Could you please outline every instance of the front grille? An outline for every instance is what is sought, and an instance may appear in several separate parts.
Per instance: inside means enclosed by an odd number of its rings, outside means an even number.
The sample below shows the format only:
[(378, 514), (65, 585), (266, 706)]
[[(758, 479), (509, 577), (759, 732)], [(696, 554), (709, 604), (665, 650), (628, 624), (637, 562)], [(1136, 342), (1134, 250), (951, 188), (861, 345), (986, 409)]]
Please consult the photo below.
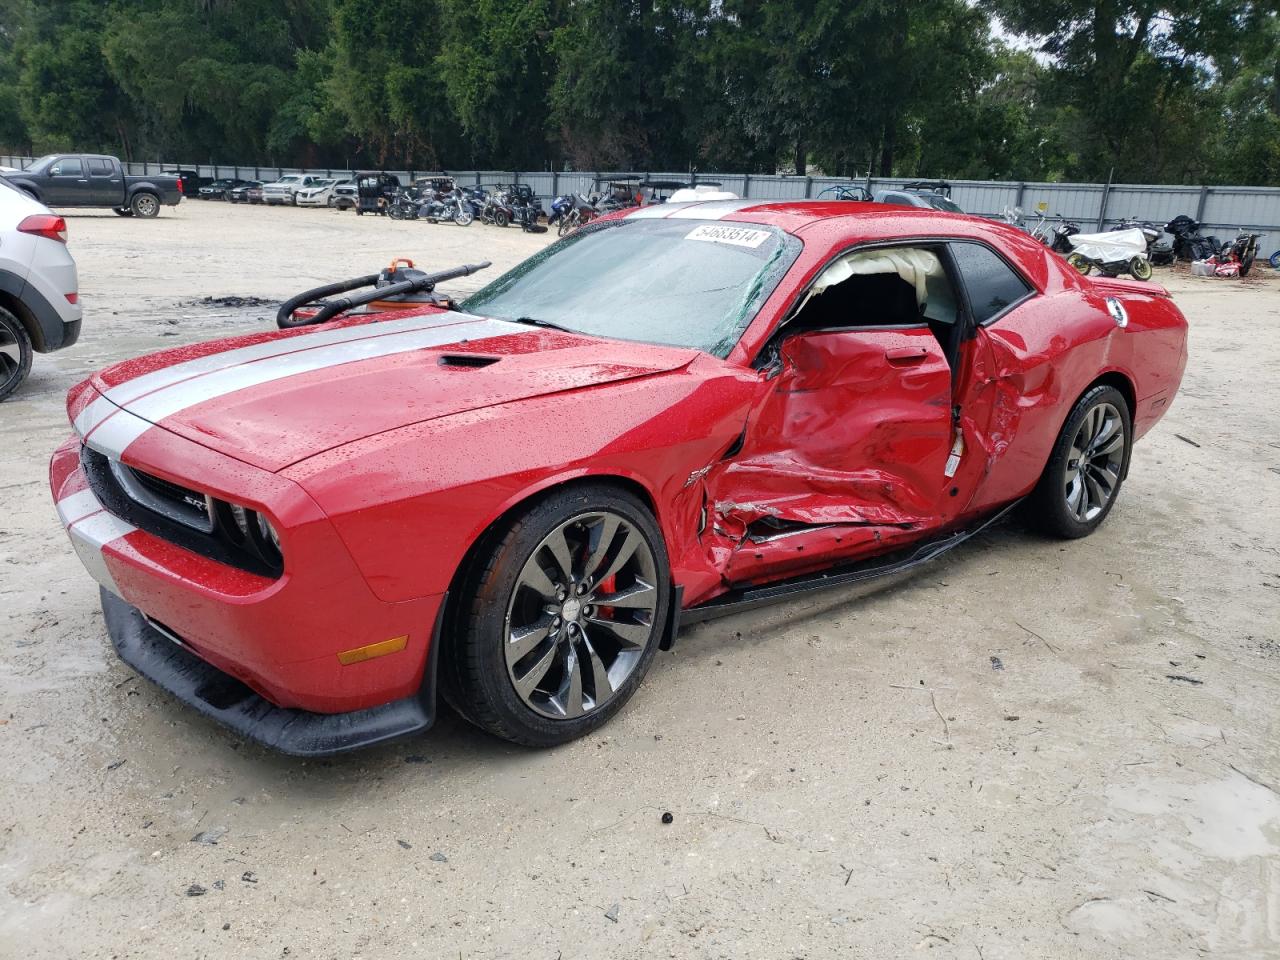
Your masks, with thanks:
[(174, 521), (205, 533), (212, 533), (214, 529), (214, 515), (210, 498), (193, 490), (113, 460), (109, 460), (108, 465), (113, 477), (126, 495), (139, 504)]
[(91, 489), (108, 512), (153, 535), (212, 560), (264, 577), (277, 578), (283, 574), (283, 563), (278, 554), (266, 547), (260, 538), (248, 537), (237, 527), (229, 504), (214, 500), (198, 492), (120, 463), (82, 444), (81, 462)]

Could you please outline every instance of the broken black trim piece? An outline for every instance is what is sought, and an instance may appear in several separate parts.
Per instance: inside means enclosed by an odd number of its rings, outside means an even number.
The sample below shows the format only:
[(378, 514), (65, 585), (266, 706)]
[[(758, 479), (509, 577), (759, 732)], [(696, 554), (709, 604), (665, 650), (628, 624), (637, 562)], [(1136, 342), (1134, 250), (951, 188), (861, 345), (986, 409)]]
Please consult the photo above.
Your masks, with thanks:
[(119, 657), (141, 675), (198, 712), (225, 725), (238, 734), (282, 753), (300, 757), (323, 757), (367, 747), (428, 729), (434, 722), (436, 710), (434, 677), (440, 626), (438, 617), (429, 655), (426, 675), (416, 695), (370, 708), (335, 714), (322, 714), (276, 706), (238, 680), (201, 659), (147, 619), (143, 613), (103, 587), (101, 602), (109, 634)]
[(844, 587), (874, 584), (878, 588), (886, 578), (907, 575), (995, 524), (1013, 510), (1020, 501), (1014, 501), (981, 521), (976, 526), (856, 564), (832, 568), (822, 572), (762, 586), (737, 588), (706, 603), (680, 612), (679, 625), (690, 624), (747, 611), (809, 593)]

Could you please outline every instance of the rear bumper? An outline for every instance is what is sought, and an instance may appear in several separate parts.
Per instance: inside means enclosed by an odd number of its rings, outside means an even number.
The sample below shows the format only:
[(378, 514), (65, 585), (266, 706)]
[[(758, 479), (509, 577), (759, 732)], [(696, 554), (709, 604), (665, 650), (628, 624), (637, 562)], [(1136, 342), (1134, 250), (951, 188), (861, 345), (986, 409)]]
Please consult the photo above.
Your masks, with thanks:
[(307, 757), (325, 756), (358, 749), (429, 729), (435, 718), (434, 685), (426, 677), (418, 694), (374, 707), (332, 715), (277, 707), (236, 678), (215, 668), (182, 646), (177, 638), (162, 633), (137, 609), (104, 588), (100, 589), (103, 612), (111, 641), (121, 659), (133, 669), (188, 706), (230, 728), (234, 732), (286, 754)]

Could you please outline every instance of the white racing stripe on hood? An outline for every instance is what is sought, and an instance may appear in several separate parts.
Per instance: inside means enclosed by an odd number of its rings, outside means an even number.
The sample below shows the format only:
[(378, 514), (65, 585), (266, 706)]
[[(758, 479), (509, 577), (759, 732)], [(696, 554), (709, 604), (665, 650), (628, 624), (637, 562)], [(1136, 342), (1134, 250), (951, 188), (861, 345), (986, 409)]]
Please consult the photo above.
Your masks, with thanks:
[(312, 333), (290, 336), (211, 354), (156, 370), (108, 389), (105, 394), (88, 404), (75, 419), (73, 426), (82, 438), (120, 407), (146, 394), (188, 379), (243, 364), (335, 344), (383, 337), (409, 331), (459, 326), (479, 319), (466, 314), (448, 313), (381, 321), (337, 329), (318, 329)]
[(311, 372), (369, 359), (496, 336), (532, 333), (535, 329), (505, 322), (467, 317), (466, 321), (305, 349), (226, 367), (176, 382), (170, 386), (155, 390), (130, 403), (127, 411), (116, 409), (85, 435), (86, 444), (105, 455), (118, 459), (129, 445), (154, 424), (200, 403), (226, 396), (240, 390)]
[(671, 203), (650, 205), (626, 216), (626, 220), (639, 219), (689, 219), (716, 220), (749, 207), (760, 205), (763, 201), (736, 199), (716, 201), (698, 201), (683, 203)]

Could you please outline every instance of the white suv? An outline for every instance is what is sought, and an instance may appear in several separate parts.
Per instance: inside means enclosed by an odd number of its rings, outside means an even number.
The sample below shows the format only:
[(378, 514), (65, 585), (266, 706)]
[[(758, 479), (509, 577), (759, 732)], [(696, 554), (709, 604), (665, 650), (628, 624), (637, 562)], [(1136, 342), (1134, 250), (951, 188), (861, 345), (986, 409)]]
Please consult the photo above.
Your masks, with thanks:
[(275, 182), (265, 184), (262, 188), (263, 201), (268, 204), (295, 204), (297, 192), (316, 186), (322, 178), (313, 175), (295, 174), (289, 174), (281, 177)]
[(0, 178), (0, 401), (14, 391), (30, 371), (33, 352), (46, 353), (73, 345), (79, 337), (82, 316), (76, 265), (67, 248), (67, 222), (30, 196)]

